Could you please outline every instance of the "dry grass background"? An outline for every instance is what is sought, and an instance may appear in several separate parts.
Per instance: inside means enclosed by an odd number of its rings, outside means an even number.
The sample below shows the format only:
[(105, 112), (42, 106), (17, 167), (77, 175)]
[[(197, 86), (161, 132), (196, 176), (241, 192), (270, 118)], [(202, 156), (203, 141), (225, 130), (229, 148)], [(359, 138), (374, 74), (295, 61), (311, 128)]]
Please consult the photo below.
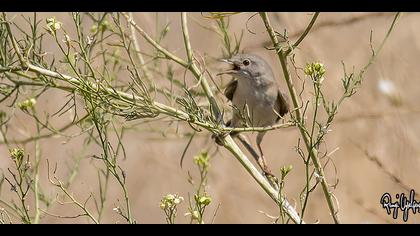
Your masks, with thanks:
[[(377, 60), (369, 69), (357, 94), (343, 104), (326, 142), (330, 151), (339, 147), (333, 156), (338, 172), (339, 183), (334, 192), (340, 203), (340, 219), (346, 223), (372, 223), (401, 222), (402, 214), (396, 222), (381, 207), (379, 201), (384, 192), (395, 194), (404, 191), (362, 152), (358, 145), (379, 159), (389, 171), (415, 189), (419, 189), (420, 123), (419, 115), (420, 87), (419, 69), (420, 45), (420, 14), (406, 13), (402, 17)], [(158, 204), (162, 196), (168, 193), (177, 193), (185, 197), (193, 190), (187, 181), (187, 170), (196, 174), (192, 159), (209, 142), (206, 137), (195, 138), (187, 153), (182, 170), (179, 166), (179, 160), (188, 138), (167, 137), (131, 129), (123, 138), (128, 158), (120, 163), (127, 173), (128, 189), (134, 216), (139, 223), (165, 223), (164, 215)], [(374, 45), (378, 45), (392, 21), (393, 14), (385, 13), (370, 17), (356, 23), (323, 27), (309, 34), (297, 52), (296, 59), (299, 65), (318, 60), (323, 62), (327, 70), (324, 88), (327, 96), (338, 98), (341, 93), (342, 60), (346, 63), (348, 71), (354, 65), (357, 70), (366, 63), (370, 55), (369, 37), (372, 29)], [(262, 211), (275, 216), (278, 210), (270, 199), (234, 158), (224, 150), (212, 156), (208, 185), (213, 201), (207, 213), (208, 220), (220, 202), (220, 207), (215, 219), (215, 223), (268, 223), (273, 220), (258, 212)], [(97, 176), (93, 165), (100, 165), (86, 156), (100, 152), (99, 147), (81, 151), (83, 139), (78, 137), (72, 140), (53, 138), (41, 140), (42, 158), (58, 164), (58, 176), (66, 177), (67, 171), (66, 163), (72, 164), (72, 156), (81, 155), (80, 170), (71, 189), (78, 199), (86, 199), (91, 192), (98, 193)], [(303, 164), (294, 150), (299, 133), (295, 127), (268, 132), (263, 143), (266, 157), (272, 169), (278, 171), (280, 167), (291, 164), (294, 168), (287, 178), (285, 193), (292, 202), (296, 201), (305, 182)], [(268, 38), (262, 23), (258, 16), (248, 21), (248, 28), (256, 34), (247, 31), (245, 22), (253, 13), (244, 13), (231, 17), (230, 29), (238, 33), (244, 29), (242, 48), (246, 51), (261, 55), (270, 62), (281, 85), (286, 90), (279, 64), (275, 54), (261, 46)], [(220, 40), (217, 35), (190, 21), (191, 43), (196, 52), (214, 57), (220, 56)], [(171, 29), (163, 44), (179, 55), (184, 56), (183, 43), (180, 28), (180, 13), (160, 13), (162, 23), (171, 22)], [(277, 31), (286, 28), (292, 34), (301, 30), (305, 27), (311, 16), (306, 13), (270, 13)], [(324, 224), (332, 222), (321, 190), (319, 187), (311, 197), (305, 218), (308, 223), (319, 221)], [(120, 204), (117, 199), (122, 200), (119, 187), (111, 181), (105, 213), (103, 221), (110, 223), (123, 221), (112, 209)], [(37, 102), (37, 109), (52, 112), (62, 106), (65, 100), (60, 91), (51, 90)], [(18, 118), (12, 124), (10, 134), (18, 140), (34, 130), (33, 121), (17, 110)], [(401, 106), (395, 106), (378, 89), (378, 82), (382, 79), (392, 80), (402, 100)], [(329, 21), (335, 22), (372, 13), (321, 13), (316, 24)], [(134, 13), (135, 19), (148, 32), (155, 32), (154, 13)], [(45, 192), (54, 196), (56, 189), (49, 185), (46, 175), (46, 164), (44, 160), (41, 164), (41, 184)], [(79, 212), (75, 207), (56, 205), (48, 211), (65, 215), (73, 215)], [(0, 168), (4, 170), (11, 166), (5, 146), (0, 145)], [(72, 222), (87, 223), (86, 219), (59, 219), (46, 215), (41, 221), (47, 223)], [(72, 21), (67, 13), (41, 13), (40, 17), (56, 16), (65, 25)], [(52, 124), (59, 127), (70, 121), (69, 116), (51, 120)], [(184, 202), (178, 215), (177, 222), (187, 222), (187, 217), (182, 216), (188, 205)], [(202, 24), (210, 24), (209, 20), (197, 13), (189, 15)], [(10, 194), (8, 186), (4, 185), (0, 194), (6, 200)], [(420, 215), (410, 214), (409, 223), (419, 223)], [(331, 183), (335, 174), (333, 168), (327, 168), (327, 175)], [(24, 147), (32, 155), (33, 143)], [(66, 133), (74, 133), (78, 129), (69, 129)], [(152, 128), (165, 128), (156, 124)], [(211, 70), (217, 73), (217, 65)]]

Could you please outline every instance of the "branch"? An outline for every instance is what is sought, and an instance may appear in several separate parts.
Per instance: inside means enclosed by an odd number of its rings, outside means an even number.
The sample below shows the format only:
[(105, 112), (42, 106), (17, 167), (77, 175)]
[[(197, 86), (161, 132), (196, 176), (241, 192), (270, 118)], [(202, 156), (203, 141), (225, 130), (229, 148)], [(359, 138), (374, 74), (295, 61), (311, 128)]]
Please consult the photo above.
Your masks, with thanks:
[[(304, 142), (307, 150), (314, 165), (316, 172), (319, 176), (319, 180), (321, 184), (329, 209), (335, 223), (339, 223), (338, 212), (335, 208), (333, 201), (333, 197), (326, 179), (323, 168), (320, 162), (318, 157), (318, 153), (315, 147), (311, 146), (311, 141), (309, 136), (306, 131), (306, 127), (303, 125), (298, 125), (298, 127)], [(289, 73), (287, 63), (287, 54), (282, 50), (278, 50), (277, 54), (282, 67), (284, 78), (287, 84), (291, 98), (293, 103), (294, 111), (297, 121), (301, 124), (303, 124), (303, 118), (301, 112), (301, 108), (299, 107), (297, 94)], [(269, 20), (267, 13), (259, 13), (265, 25), (267, 31), (271, 39), (273, 44), (276, 49), (279, 47), (279, 42), (275, 32)], [(310, 24), (314, 25), (313, 24), (312, 20)], [(311, 29), (309, 26), (307, 28)], [(300, 41), (304, 40), (302, 38)]]
[[(216, 126), (206, 123), (195, 120), (190, 120), (188, 113), (186, 113), (173, 107), (158, 102), (154, 102), (153, 105), (160, 113), (186, 121), (204, 128), (212, 132), (218, 131), (223, 132), (258, 132), (267, 131), (290, 127), (295, 126), (294, 122), (288, 122), (283, 124), (279, 124), (271, 126), (261, 127), (246, 127), (240, 128), (224, 127)], [(44, 68), (29, 64), (27, 70), (23, 68), (7, 67), (0, 67), (0, 71), (12, 71), (18, 73), (26, 72), (29, 71), (40, 74), (60, 80), (71, 84), (77, 86), (82, 84), (79, 79), (74, 77), (49, 70)], [(141, 101), (145, 100), (141, 97), (110, 88), (104, 88), (104, 90), (112, 94), (117, 93), (115, 94), (123, 98), (128, 99), (134, 103), (137, 101)], [(26, 143), (34, 140), (34, 138), (23, 139), (25, 140), (12, 141), (12, 143)], [(69, 90), (69, 87), (62, 86), (58, 87), (52, 87), (57, 88), (63, 90)], [(60, 131), (69, 128), (72, 124), (68, 124), (57, 131)], [(99, 85), (91, 82), (92, 87), (97, 90)], [(49, 137), (54, 134), (47, 134), (45, 135), (41, 135), (41, 138)], [(33, 78), (28, 76), (28, 78), (33, 79)]]
[(277, 204), (282, 204), (282, 207), (293, 222), (302, 224), (306, 223), (300, 217), (296, 210), (286, 199), (279, 195), (278, 191), (275, 190), (266, 179), (255, 167), (243, 153), (236, 144), (233, 140), (231, 136), (224, 137), (225, 146), (237, 159), (242, 165), (251, 175), (264, 190)]

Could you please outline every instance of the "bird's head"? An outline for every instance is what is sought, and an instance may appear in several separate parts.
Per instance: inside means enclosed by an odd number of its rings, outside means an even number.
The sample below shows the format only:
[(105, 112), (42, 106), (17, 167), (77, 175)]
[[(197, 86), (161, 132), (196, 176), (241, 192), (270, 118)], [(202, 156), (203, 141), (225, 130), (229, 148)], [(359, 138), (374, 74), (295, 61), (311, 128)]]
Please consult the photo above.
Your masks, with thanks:
[(270, 75), (265, 77), (269, 78), (273, 78), (271, 69), (267, 62), (259, 56), (248, 54), (238, 54), (229, 59), (221, 59), (220, 61), (230, 64), (232, 68), (217, 74), (220, 75), (225, 74), (229, 74), (239, 79), (256, 79), (264, 75)]

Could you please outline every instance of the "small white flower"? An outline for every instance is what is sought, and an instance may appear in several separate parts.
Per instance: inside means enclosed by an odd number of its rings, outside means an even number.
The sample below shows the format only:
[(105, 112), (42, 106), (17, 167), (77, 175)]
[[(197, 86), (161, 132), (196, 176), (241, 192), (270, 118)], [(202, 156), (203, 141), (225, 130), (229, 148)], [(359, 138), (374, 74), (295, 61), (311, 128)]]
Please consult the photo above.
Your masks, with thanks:
[(71, 40), (70, 36), (66, 34), (64, 37), (63, 42), (66, 43), (67, 46), (70, 47), (71, 41)]
[(175, 198), (174, 201), (175, 204), (180, 204), (182, 202), (183, 198), (181, 197), (177, 198)]
[(122, 212), (120, 207), (118, 206), (114, 208), (113, 207), (113, 211), (114, 211), (119, 214), (123, 213)]
[(47, 28), (51, 33), (56, 31), (60, 29), (62, 25), (62, 23), (58, 21), (57, 21), (55, 17), (50, 18), (46, 19), (47, 24)]
[(317, 182), (322, 182), (323, 181), (323, 177), (316, 172), (314, 172), (314, 176), (315, 176)]
[(174, 200), (175, 198), (176, 197), (172, 194), (168, 194), (166, 197), (166, 200)]
[(87, 36), (86, 41), (87, 45), (91, 45), (93, 41), (93, 37), (91, 36)]

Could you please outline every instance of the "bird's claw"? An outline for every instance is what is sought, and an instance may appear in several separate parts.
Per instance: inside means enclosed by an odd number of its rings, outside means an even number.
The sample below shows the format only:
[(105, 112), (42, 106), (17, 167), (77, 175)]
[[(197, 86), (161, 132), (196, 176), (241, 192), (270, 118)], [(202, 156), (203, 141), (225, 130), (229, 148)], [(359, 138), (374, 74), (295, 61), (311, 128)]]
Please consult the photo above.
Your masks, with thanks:
[(278, 187), (279, 182), (277, 177), (273, 174), (272, 175), (271, 171), (263, 170), (263, 174), (271, 183), (277, 185)]
[(219, 146), (223, 146), (223, 143), (222, 138), (227, 137), (225, 136), (229, 135), (229, 133), (224, 133), (217, 135), (218, 134), (213, 134), (212, 137), (212, 139), (214, 139), (217, 145), (218, 144)]

